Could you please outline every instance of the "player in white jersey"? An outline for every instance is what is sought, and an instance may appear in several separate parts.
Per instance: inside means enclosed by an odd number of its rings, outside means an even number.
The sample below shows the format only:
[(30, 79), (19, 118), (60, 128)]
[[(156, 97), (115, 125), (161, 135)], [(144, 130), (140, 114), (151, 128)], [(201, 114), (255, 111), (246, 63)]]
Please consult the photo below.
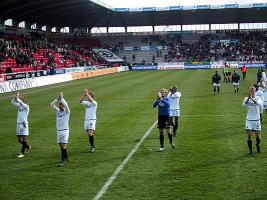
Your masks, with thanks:
[(94, 141), (94, 135), (96, 124), (96, 117), (97, 103), (94, 99), (95, 96), (93, 92), (86, 89), (84, 90), (84, 95), (81, 97), (80, 102), (80, 103), (86, 107), (85, 119), (84, 124), (84, 130), (87, 132), (89, 140), (90, 147), (90, 151), (92, 154), (95, 150)]
[(255, 132), (256, 134), (256, 142), (257, 152), (260, 153), (261, 132), (260, 112), (260, 109), (262, 105), (261, 99), (260, 98), (256, 96), (256, 91), (255, 87), (250, 87), (248, 97), (245, 97), (243, 102), (243, 106), (247, 107), (246, 123), (247, 137), (248, 138), (247, 142), (249, 150), (249, 156), (253, 156), (252, 145), (252, 133)]
[[(58, 166), (62, 167), (67, 160), (68, 162), (67, 146), (69, 135), (69, 120), (70, 110), (67, 103), (63, 97), (63, 93), (61, 92), (60, 91), (59, 97), (56, 99), (51, 103), (51, 107), (56, 111), (56, 118), (57, 138), (57, 143), (58, 143), (61, 150), (61, 160), (58, 165)], [(56, 105), (58, 102), (58, 108)]]
[(259, 84), (259, 89), (263, 91), (263, 109), (267, 111), (267, 86), (265, 82), (263, 81), (261, 81), (257, 84)]
[(21, 96), (19, 92), (17, 92), (15, 97), (12, 99), (11, 104), (15, 106), (17, 109), (18, 110), (17, 121), (16, 135), (19, 143), (21, 143), (22, 146), (21, 151), (18, 157), (19, 158), (25, 157), (24, 156), (24, 154), (27, 153), (31, 146), (29, 146), (27, 142), (27, 138), (29, 134), (28, 121), (29, 107), (26, 103), (26, 97), (22, 96)]
[(260, 119), (262, 125), (262, 117), (263, 109), (264, 95), (262, 88), (261, 89), (260, 84), (254, 84), (254, 86), (256, 89), (256, 96), (260, 98), (262, 105), (261, 103), (260, 112)]
[[(176, 136), (176, 132), (178, 128), (178, 119), (180, 116), (180, 101), (181, 93), (177, 91), (177, 87), (175, 86), (174, 86), (169, 90), (171, 91), (168, 95), (168, 96), (170, 100), (170, 118), (171, 124), (173, 127), (173, 136)], [(174, 119), (174, 124), (173, 121), (173, 117)]]

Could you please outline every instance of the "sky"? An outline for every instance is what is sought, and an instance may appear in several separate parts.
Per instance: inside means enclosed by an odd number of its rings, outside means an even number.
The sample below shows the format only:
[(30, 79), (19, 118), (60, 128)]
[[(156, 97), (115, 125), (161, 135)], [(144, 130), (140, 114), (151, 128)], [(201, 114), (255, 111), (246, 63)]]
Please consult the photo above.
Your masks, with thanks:
[(131, 8), (150, 7), (157, 7), (178, 6), (183, 6), (204, 5), (208, 5), (229, 4), (241, 4), (262, 3), (267, 3), (267, 0), (92, 0), (95, 2), (99, 1), (99, 5), (101, 1), (113, 8)]

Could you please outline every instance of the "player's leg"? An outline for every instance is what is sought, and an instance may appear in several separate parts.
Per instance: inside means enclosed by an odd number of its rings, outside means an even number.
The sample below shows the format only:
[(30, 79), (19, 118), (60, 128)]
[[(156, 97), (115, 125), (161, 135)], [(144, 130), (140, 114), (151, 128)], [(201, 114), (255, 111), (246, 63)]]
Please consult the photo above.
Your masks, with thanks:
[(169, 117), (166, 117), (165, 122), (165, 128), (168, 135), (170, 145), (171, 145), (174, 150), (175, 148), (175, 146), (173, 140), (173, 136), (171, 132), (170, 120)]
[(66, 161), (68, 161), (67, 145), (69, 136), (69, 130), (64, 130), (66, 131), (58, 131), (57, 134), (57, 142), (59, 145), (59, 147), (61, 151), (61, 159), (58, 165), (59, 167), (63, 166)]
[(176, 136), (176, 134), (178, 127), (178, 116), (175, 116), (174, 119), (173, 133), (173, 136)]
[(261, 151), (260, 145), (261, 139), (261, 132), (260, 131), (256, 131), (256, 144), (257, 152), (260, 153)]
[(59, 143), (62, 154), (62, 160), (65, 160), (63, 161), (68, 160), (67, 145), (66, 143), (60, 143), (60, 145)]
[(236, 92), (236, 87), (235, 83), (233, 83), (234, 91), (235, 94)]
[(166, 128), (166, 131), (168, 135), (170, 145), (171, 145), (173, 149), (175, 149), (175, 145), (173, 141), (173, 136), (172, 136), (170, 128)]
[(252, 143), (252, 130), (247, 130), (247, 144), (249, 149), (249, 153), (248, 156), (253, 156)]
[(158, 125), (159, 133), (160, 147), (160, 151), (161, 151), (165, 150), (164, 145), (164, 139), (163, 130), (165, 127), (165, 123), (164, 116), (158, 115)]
[(58, 165), (60, 167), (61, 167), (65, 164), (64, 163), (68, 161), (67, 146), (67, 144), (63, 143), (59, 143), (59, 145), (61, 152), (61, 159)]
[(214, 95), (216, 95), (216, 87), (218, 86), (214, 86), (213, 92), (214, 90)]
[(220, 91), (220, 86), (217, 86), (217, 92), (219, 95)]
[(246, 77), (246, 73), (243, 73), (243, 79), (244, 81)]
[(31, 147), (31, 146), (28, 145), (27, 136), (28, 135), (22, 135), (21, 138), (22, 136), (23, 145), (25, 146), (25, 150), (27, 154), (28, 152)]
[[(170, 117), (170, 123), (172, 128), (172, 132), (174, 135), (174, 128), (175, 124), (173, 122), (173, 118), (175, 117), (171, 116)], [(172, 110), (171, 112), (173, 112)]]
[(25, 148), (22, 137), (21, 135), (17, 135), (17, 139), (20, 144), (21, 144), (21, 149), (20, 153), (18, 157), (20, 158), (24, 157), (25, 149)]
[(239, 83), (237, 86), (237, 92), (239, 92)]
[(87, 130), (89, 141), (90, 147), (90, 151), (92, 154), (95, 150), (94, 143), (94, 130), (90, 129)]
[(164, 141), (163, 128), (159, 127), (159, 131), (160, 139), (159, 137), (160, 141), (160, 151), (166, 150), (164, 148)]

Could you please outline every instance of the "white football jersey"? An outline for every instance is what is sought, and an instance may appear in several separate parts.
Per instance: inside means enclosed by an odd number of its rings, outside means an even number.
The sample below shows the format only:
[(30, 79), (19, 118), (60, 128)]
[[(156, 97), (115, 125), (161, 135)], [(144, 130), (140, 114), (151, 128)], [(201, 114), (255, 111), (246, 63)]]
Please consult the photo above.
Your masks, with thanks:
[(243, 106), (246, 106), (247, 108), (247, 113), (246, 120), (260, 120), (260, 108), (262, 105), (262, 103), (260, 97), (256, 96), (255, 99), (256, 103), (255, 103), (250, 99), (246, 104), (246, 99), (247, 101), (248, 97), (245, 97), (243, 102)]
[(18, 110), (17, 121), (18, 124), (28, 124), (28, 118), (29, 110), (29, 106), (20, 100), (20, 99), (16, 97), (12, 99), (11, 104), (15, 106)]
[(262, 81), (266, 82), (267, 80), (266, 73), (264, 72), (262, 72), (262, 76), (261, 81)]
[(91, 101), (93, 102), (87, 101), (82, 101), (81, 104), (85, 106), (86, 106), (85, 121), (90, 120), (96, 120), (96, 114), (97, 106), (97, 102), (93, 100)]
[(260, 98), (262, 103), (264, 100), (264, 94), (262, 90), (258, 90), (257, 92), (256, 90), (256, 96)]
[(170, 110), (179, 110), (180, 108), (179, 102), (180, 100), (181, 94), (180, 92), (176, 92), (174, 93), (169, 93), (168, 96), (170, 100)]
[[(56, 111), (56, 127), (58, 131), (67, 130), (69, 129), (69, 120), (70, 110), (66, 101), (62, 98), (61, 100), (56, 99), (51, 103), (51, 107)], [(58, 101), (64, 105), (64, 111), (60, 111), (60, 109), (55, 105)]]

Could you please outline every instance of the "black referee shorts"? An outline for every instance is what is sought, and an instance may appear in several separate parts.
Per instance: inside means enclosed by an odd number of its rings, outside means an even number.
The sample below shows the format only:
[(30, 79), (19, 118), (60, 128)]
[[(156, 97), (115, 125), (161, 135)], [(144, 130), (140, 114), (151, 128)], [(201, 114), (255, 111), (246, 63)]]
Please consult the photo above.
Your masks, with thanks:
[(158, 118), (158, 128), (171, 128), (170, 118), (169, 115), (159, 115)]

